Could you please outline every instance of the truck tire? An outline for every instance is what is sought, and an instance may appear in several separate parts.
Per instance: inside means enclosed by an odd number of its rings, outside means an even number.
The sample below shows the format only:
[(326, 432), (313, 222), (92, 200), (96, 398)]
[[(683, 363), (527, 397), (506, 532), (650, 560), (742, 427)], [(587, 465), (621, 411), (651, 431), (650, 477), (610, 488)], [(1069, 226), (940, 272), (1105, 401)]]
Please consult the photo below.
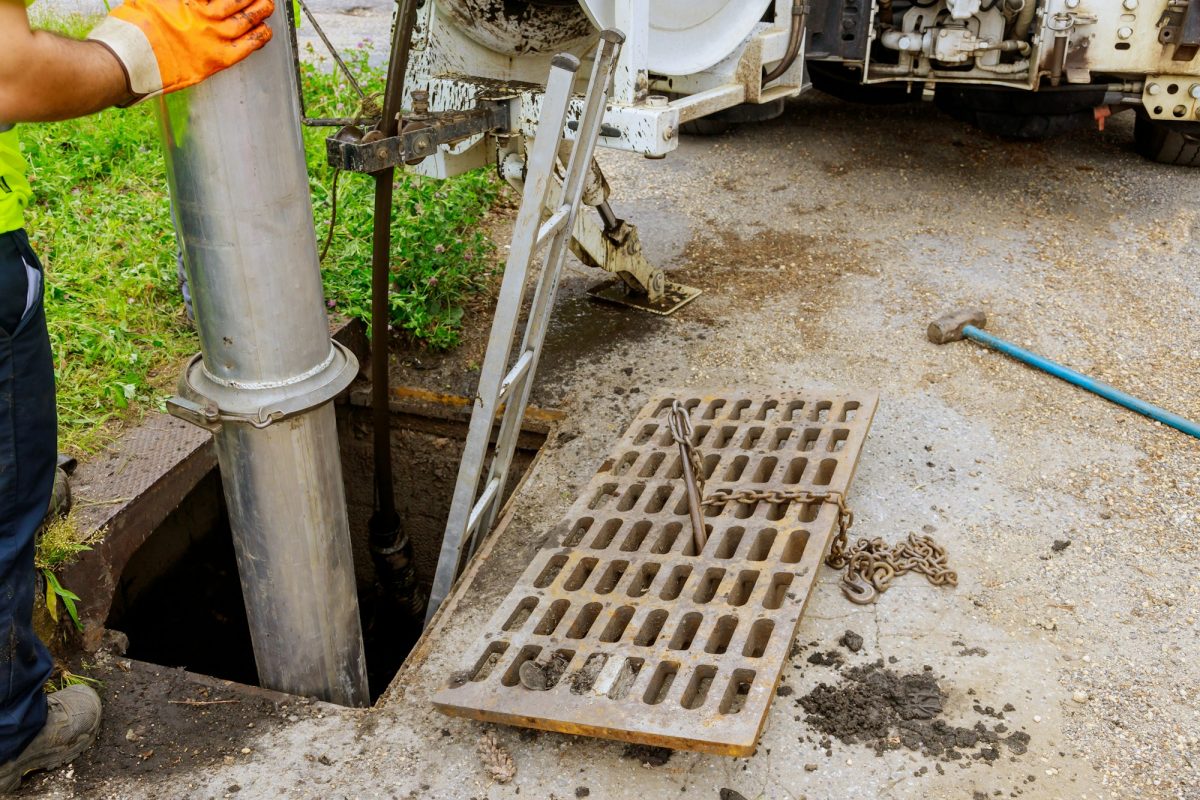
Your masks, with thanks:
[(1177, 166), (1200, 167), (1200, 123), (1188, 123), (1166, 122), (1152, 119), (1143, 111), (1139, 110), (1135, 124), (1135, 146), (1140, 155), (1155, 162)]
[(806, 62), (807, 74), (814, 88), (837, 99), (852, 103), (867, 105), (895, 105), (916, 102), (921, 98), (921, 88), (916, 88), (911, 93), (906, 85), (897, 83), (865, 84), (861, 83), (861, 72), (852, 70), (839, 62), (810, 60)]
[(685, 135), (696, 137), (711, 137), (725, 134), (733, 128), (732, 122), (710, 117), (703, 117), (683, 123), (680, 127), (680, 132)]
[(1006, 139), (1035, 142), (1048, 140), (1073, 131), (1094, 127), (1093, 108), (1103, 102), (1104, 89), (1063, 91), (1050, 89), (1037, 92), (1004, 88), (981, 87), (970, 85), (945, 84), (938, 87), (935, 97), (935, 105), (944, 112), (986, 132)]

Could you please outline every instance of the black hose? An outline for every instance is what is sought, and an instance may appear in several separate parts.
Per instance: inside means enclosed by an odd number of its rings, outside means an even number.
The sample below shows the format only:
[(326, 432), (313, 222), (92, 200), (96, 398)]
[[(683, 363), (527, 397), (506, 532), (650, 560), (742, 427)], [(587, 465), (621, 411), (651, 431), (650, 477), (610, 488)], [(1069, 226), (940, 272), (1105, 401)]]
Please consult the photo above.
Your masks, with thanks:
[[(390, 286), (391, 224), (395, 168), (388, 168), (375, 174), (372, 264), (372, 316), (371, 361), (374, 476), (376, 509), (369, 522), (370, 544), (380, 582), (388, 592), (390, 600), (406, 607), (416, 621), (423, 617), (424, 600), (417, 594), (411, 543), (403, 532), (395, 506), (391, 448), (391, 419), (389, 403)], [(416, 21), (418, 0), (399, 0), (384, 94), (382, 116), (377, 131), (384, 139), (397, 135), (412, 34)]]
[(777, 79), (789, 70), (798, 56), (803, 40), (806, 17), (808, 10), (807, 0), (796, 0), (792, 8), (792, 17), (788, 43), (783, 59), (771, 70), (764, 74), (761, 82), (763, 86)]

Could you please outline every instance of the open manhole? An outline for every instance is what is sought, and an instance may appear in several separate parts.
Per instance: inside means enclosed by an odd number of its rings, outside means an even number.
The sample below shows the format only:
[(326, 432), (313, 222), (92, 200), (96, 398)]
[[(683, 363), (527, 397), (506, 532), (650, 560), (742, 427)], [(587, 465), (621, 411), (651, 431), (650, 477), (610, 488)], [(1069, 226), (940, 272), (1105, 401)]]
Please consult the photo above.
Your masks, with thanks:
[[(127, 635), (129, 658), (256, 686), (258, 680), (219, 471), (214, 465), (197, 480), (180, 472), (179, 479), (189, 481), (177, 506), (148, 533), (123, 524), (116, 535), (145, 538), (112, 579), (113, 592), (104, 627)], [(417, 577), (426, 596), (434, 574), (467, 427), (468, 405), (418, 391), (392, 390), (398, 401), (393, 403), (392, 447), (397, 490), (397, 510), (413, 543)], [(356, 392), (336, 410), (372, 702), (379, 698), (397, 672), (421, 632), (415, 624), (393, 613), (377, 585), (368, 545), (368, 520), (372, 512), (372, 421), (364, 392)], [(546, 439), (547, 419), (529, 423), (520, 438), (506, 492), (512, 491)]]

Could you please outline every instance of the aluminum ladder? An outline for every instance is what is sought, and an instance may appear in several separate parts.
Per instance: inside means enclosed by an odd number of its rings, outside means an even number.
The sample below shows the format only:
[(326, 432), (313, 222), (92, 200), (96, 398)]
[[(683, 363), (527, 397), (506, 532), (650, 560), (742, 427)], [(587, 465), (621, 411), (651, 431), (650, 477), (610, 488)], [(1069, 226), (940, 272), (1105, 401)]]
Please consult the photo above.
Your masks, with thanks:
[[(525, 183), (479, 383), (426, 616), (426, 626), (450, 592), (465, 557), (473, 553), (483, 532), (490, 530), (495, 521), (523, 419), (562, 270), (602, 124), (624, 35), (617, 30), (604, 30), (600, 42), (560, 190), (555, 171), (580, 61), (569, 53), (553, 57), (534, 140), (528, 150)], [(545, 254), (519, 351), (512, 366), (508, 366), (531, 268), (540, 251)], [(493, 424), (498, 412), (502, 418), (492, 461), (480, 490)]]

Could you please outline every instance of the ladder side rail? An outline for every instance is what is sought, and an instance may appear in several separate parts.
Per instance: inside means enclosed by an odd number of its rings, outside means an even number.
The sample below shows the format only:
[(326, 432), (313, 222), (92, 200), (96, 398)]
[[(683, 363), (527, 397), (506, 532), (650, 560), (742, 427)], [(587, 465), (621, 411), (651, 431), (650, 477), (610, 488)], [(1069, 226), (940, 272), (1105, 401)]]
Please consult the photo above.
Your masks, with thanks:
[[(601, 33), (600, 48), (595, 60), (575, 143), (572, 149), (560, 195), (562, 207), (569, 207), (569, 218), (547, 247), (543, 269), (534, 298), (520, 352), (533, 354), (532, 363), (519, 382), (510, 388), (508, 404), (497, 440), (496, 453), (488, 473), (488, 481), (499, 479), (499, 486), (505, 485), (537, 367), (546, 330), (577, 214), (580, 208), (588, 170), (597, 144), (610, 90), (612, 77), (624, 37), (619, 31), (606, 30)], [(470, 545), (472, 552), (482, 533), (493, 526), (499, 510), (498, 503), (490, 509), (473, 535)]]
[[(569, 54), (554, 57), (547, 82), (537, 134), (530, 151), (525, 189), (514, 228), (513, 243), (506, 265), (471, 419), (426, 615), (426, 625), (449, 593), (457, 576), (472, 509), (475, 503), (499, 400), (500, 383), (505, 373), (524, 297), (528, 272), (541, 223), (547, 195), (551, 188), (558, 141), (562, 135), (580, 62)], [(481, 519), (491, 519), (489, 514), (481, 514)]]

